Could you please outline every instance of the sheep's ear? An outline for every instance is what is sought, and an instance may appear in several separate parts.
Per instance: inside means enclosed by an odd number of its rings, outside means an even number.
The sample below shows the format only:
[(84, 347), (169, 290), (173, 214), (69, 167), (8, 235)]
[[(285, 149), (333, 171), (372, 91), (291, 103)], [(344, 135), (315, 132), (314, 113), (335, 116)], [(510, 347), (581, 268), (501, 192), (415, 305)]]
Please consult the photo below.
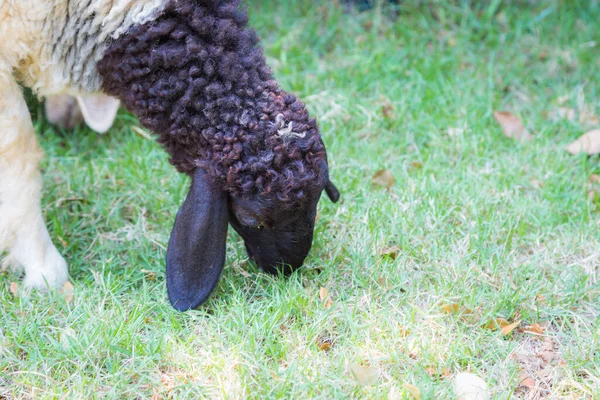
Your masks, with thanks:
[(77, 95), (77, 100), (85, 121), (88, 126), (93, 130), (99, 133), (105, 133), (112, 127), (120, 105), (120, 101), (112, 97), (101, 94)]
[(226, 239), (229, 219), (226, 193), (214, 186), (205, 172), (198, 168), (194, 173), (191, 188), (177, 215), (168, 245), (166, 260), (166, 280), (169, 299), (174, 308), (180, 311), (184, 311), (198, 307), (207, 299), (219, 280), (225, 261)]
[(335, 203), (339, 200), (340, 196), (340, 192), (332, 182), (328, 180), (325, 186), (325, 190), (330, 200)]

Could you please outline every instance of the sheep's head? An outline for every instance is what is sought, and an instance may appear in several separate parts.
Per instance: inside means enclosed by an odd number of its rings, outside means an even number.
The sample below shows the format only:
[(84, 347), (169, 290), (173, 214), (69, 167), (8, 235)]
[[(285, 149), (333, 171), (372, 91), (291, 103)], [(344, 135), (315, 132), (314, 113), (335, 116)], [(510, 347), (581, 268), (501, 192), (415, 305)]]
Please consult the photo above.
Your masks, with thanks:
[(340, 195), (329, 180), (326, 151), (315, 121), (310, 118), (303, 103), (280, 89), (267, 66), (256, 35), (247, 25), (247, 14), (239, 9), (237, 0), (178, 0), (170, 2), (155, 21), (134, 27), (108, 47), (99, 66), (105, 90), (118, 98), (138, 116), (142, 124), (159, 135), (159, 141), (167, 150), (175, 167), (193, 177), (192, 187), (177, 217), (167, 252), (167, 283), (170, 299), (176, 308), (183, 310), (195, 307), (206, 299), (218, 281), (224, 263), (225, 243), (228, 222), (243, 237), (250, 256), (265, 270), (289, 272), (302, 264), (312, 244), (317, 204), (324, 189), (334, 202)]
[(324, 189), (332, 201), (338, 201), (339, 193), (329, 179), (325, 147), (318, 132), (315, 121), (310, 119), (304, 106), (295, 96), (284, 94), (270, 94), (264, 97), (269, 107), (261, 107), (263, 112), (254, 127), (260, 131), (252, 134), (254, 146), (246, 146), (242, 157), (228, 173), (228, 187), (233, 189), (230, 193), (230, 224), (244, 239), (248, 253), (262, 268), (272, 273), (280, 271), (287, 273), (301, 266), (311, 247), (318, 202)]

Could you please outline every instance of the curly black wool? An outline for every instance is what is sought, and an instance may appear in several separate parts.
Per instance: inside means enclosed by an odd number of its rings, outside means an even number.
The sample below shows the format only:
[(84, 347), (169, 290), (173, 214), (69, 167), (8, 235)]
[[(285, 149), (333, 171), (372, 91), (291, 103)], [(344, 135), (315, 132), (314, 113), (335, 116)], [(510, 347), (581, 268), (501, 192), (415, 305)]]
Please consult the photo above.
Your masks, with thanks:
[(248, 17), (239, 0), (170, 0), (160, 17), (151, 23), (135, 26), (109, 45), (98, 67), (105, 91), (121, 99), (127, 108), (137, 115), (142, 125), (159, 135), (159, 141), (171, 156), (171, 163), (181, 172), (190, 173), (198, 167), (203, 168), (213, 177), (214, 181), (234, 196), (245, 197), (268, 194), (296, 206), (309, 191), (321, 188), (327, 177), (326, 151), (314, 120), (310, 118), (304, 104), (293, 95), (285, 93), (278, 87), (266, 62), (256, 33), (247, 26)]

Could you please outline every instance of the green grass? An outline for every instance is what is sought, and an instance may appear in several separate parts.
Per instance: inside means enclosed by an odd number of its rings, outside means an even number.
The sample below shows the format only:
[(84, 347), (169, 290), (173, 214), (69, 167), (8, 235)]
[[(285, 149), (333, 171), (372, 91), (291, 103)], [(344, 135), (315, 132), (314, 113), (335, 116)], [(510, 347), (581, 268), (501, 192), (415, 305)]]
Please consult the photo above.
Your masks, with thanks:
[[(308, 0), (251, 1), (251, 21), (264, 39), (265, 51), (282, 86), (301, 95), (319, 121), (328, 149), (333, 180), (344, 194), (339, 205), (322, 200), (313, 249), (305, 267), (288, 279), (269, 277), (248, 262), (241, 240), (231, 232), (223, 278), (208, 303), (195, 312), (176, 313), (166, 301), (164, 254), (174, 216), (188, 188), (186, 178), (177, 174), (158, 145), (131, 132), (136, 120), (122, 111), (109, 135), (100, 136), (86, 129), (61, 133), (47, 124), (34, 104), (35, 122), (48, 156), (44, 163), (44, 209), (53, 240), (69, 262), (75, 294), (70, 304), (58, 294), (33, 294), (14, 299), (8, 289), (16, 274), (0, 275), (0, 398), (343, 398), (410, 398), (403, 383), (419, 386), (423, 399), (453, 399), (453, 373), (469, 371), (487, 381), (493, 399), (526, 398), (527, 390), (517, 388), (524, 367), (550, 398), (600, 398), (600, 202), (588, 199), (591, 174), (600, 173), (599, 159), (570, 156), (563, 148), (587, 129), (577, 121), (553, 121), (547, 114), (560, 105), (600, 113), (600, 4), (590, 1), (544, 1), (497, 7), (499, 1), (479, 2), (472, 9), (462, 5), (423, 6), (406, 0), (395, 22), (382, 9), (354, 15), (324, 0), (321, 7)], [(503, 137), (492, 111), (505, 109), (521, 116), (536, 139), (523, 144)], [(547, 326), (542, 338), (516, 330), (508, 336), (481, 327), (494, 318)], [(349, 370), (352, 362), (375, 367), (380, 375), (374, 385), (359, 386)], [(388, 191), (372, 186), (371, 176), (383, 167), (392, 171), (397, 183)], [(548, 344), (557, 353), (554, 361), (540, 363), (539, 351)], [(401, 249), (394, 260), (380, 256), (382, 248), (396, 244)], [(319, 298), (319, 288), (326, 288), (333, 303), (328, 309)], [(333, 340), (332, 349), (323, 352), (317, 344), (323, 337)], [(445, 314), (440, 305), (460, 304), (459, 313)]]

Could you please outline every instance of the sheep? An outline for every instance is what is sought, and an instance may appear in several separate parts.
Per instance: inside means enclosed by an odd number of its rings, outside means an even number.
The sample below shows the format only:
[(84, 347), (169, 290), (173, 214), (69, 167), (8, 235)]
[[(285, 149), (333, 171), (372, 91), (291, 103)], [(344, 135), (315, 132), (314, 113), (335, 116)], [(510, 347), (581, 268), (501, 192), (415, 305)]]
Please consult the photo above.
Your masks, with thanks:
[(98, 133), (106, 133), (112, 126), (116, 117), (120, 104), (119, 100), (112, 97), (101, 94), (71, 96), (64, 94), (50, 96), (45, 100), (44, 105), (46, 116), (49, 122), (64, 129), (72, 129), (85, 121), (86, 125)]
[(168, 298), (175, 309), (185, 311), (204, 303), (218, 282), (224, 265), (228, 224), (243, 238), (249, 256), (266, 272), (288, 274), (302, 265), (312, 245), (317, 205), (323, 190), (334, 203), (341, 195), (329, 179), (327, 153), (315, 120), (309, 117), (306, 107), (297, 97), (280, 89), (265, 61), (258, 36), (248, 25), (248, 15), (238, 0), (11, 0), (0, 3), (0, 37), (12, 39), (0, 41), (0, 250), (8, 253), (3, 264), (24, 268), (26, 288), (57, 288), (68, 279), (67, 264), (51, 241), (41, 213), (41, 178), (38, 165), (42, 155), (18, 82), (31, 88), (41, 97), (63, 94), (84, 97), (103, 94), (113, 96), (138, 117), (141, 124), (156, 134), (176, 170), (191, 177), (191, 187), (176, 216), (166, 252), (166, 277)]

